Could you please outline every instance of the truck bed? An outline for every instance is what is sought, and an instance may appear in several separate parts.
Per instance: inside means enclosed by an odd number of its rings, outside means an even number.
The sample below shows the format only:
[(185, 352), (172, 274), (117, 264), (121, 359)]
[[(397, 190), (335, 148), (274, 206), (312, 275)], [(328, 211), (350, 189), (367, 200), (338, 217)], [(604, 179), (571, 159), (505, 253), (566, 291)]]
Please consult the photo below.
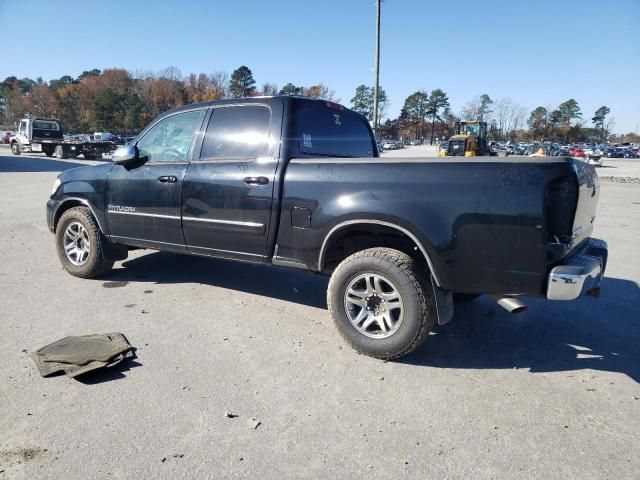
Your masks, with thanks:
[[(561, 260), (591, 234), (597, 199), (597, 179), (594, 167), (568, 157), (463, 157), (457, 158), (331, 158), (291, 160), (285, 175), (277, 254), (284, 261), (303, 264), (311, 269), (322, 270), (322, 242), (332, 230), (364, 220), (397, 226), (411, 233), (426, 250), (436, 282), (443, 288), (469, 292), (522, 294), (543, 293), (550, 265)], [(558, 217), (574, 219), (569, 238), (560, 239), (552, 230), (564, 227), (553, 224), (554, 212), (562, 212)], [(309, 228), (294, 228), (292, 216), (298, 208), (310, 211)]]

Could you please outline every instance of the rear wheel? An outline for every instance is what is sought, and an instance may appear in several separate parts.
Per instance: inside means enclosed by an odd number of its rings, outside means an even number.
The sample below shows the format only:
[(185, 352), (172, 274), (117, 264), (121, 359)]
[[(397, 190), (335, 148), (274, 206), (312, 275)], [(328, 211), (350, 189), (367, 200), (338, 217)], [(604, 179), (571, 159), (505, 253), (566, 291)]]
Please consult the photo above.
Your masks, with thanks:
[(66, 151), (65, 150), (62, 145), (58, 145), (55, 149), (55, 154), (56, 158), (61, 159), (66, 159), (67, 157)]
[(16, 142), (12, 142), (11, 147), (12, 154), (17, 156), (21, 154), (21, 150), (19, 144)]
[(65, 270), (72, 275), (83, 278), (93, 278), (104, 274), (111, 270), (115, 262), (105, 259), (105, 249), (107, 240), (100, 230), (88, 207), (75, 207), (64, 212), (58, 223), (56, 230), (56, 245), (59, 258)]
[(434, 325), (437, 317), (432, 287), (417, 262), (402, 252), (388, 248), (374, 248), (358, 252), (348, 257), (336, 268), (329, 283), (327, 299), (328, 307), (337, 328), (348, 343), (359, 352), (380, 359), (396, 359), (413, 351), (425, 341)]
[(49, 157), (53, 156), (55, 149), (54, 147), (48, 146), (43, 146), (43, 151), (47, 157)]
[(84, 158), (87, 160), (95, 160), (96, 158), (96, 154), (84, 153)]

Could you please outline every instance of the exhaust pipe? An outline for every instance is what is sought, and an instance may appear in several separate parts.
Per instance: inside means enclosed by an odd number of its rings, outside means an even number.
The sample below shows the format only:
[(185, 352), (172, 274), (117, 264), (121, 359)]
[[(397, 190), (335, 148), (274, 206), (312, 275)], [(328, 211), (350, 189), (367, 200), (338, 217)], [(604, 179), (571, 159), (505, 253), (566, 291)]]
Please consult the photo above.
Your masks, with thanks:
[(526, 310), (527, 306), (523, 303), (517, 299), (512, 297), (506, 297), (492, 296), (493, 300), (495, 301), (502, 307), (506, 310), (511, 313), (520, 313)]

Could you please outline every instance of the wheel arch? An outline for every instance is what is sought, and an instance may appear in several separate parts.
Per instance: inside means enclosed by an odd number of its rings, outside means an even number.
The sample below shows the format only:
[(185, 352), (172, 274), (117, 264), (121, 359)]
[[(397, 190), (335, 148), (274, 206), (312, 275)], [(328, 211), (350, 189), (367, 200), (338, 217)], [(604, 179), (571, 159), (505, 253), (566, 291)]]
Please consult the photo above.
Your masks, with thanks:
[[(400, 239), (402, 239), (404, 248), (398, 248), (399, 250), (404, 251), (410, 255), (415, 252), (420, 252), (419, 259), (423, 260), (426, 264), (437, 285), (440, 286), (440, 281), (431, 258), (427, 250), (423, 244), (414, 233), (405, 227), (392, 222), (372, 219), (352, 219), (343, 221), (333, 226), (325, 236), (321, 246), (318, 258), (318, 270), (323, 271), (327, 266), (327, 260), (331, 260), (330, 256), (333, 248), (341, 242), (346, 242), (350, 237), (361, 236), (363, 232), (362, 227), (374, 227), (376, 233), (391, 234)], [(339, 257), (345, 257), (354, 252), (348, 249), (345, 253)], [(386, 242), (382, 242), (386, 244), (376, 246), (384, 246), (395, 247)], [(407, 250), (406, 245), (408, 244), (414, 247)]]
[(56, 231), (57, 225), (62, 215), (68, 210), (75, 207), (81, 206), (89, 208), (92, 215), (101, 231), (103, 235), (107, 235), (107, 232), (102, 223), (101, 219), (96, 214), (94, 209), (90, 203), (85, 199), (74, 197), (70, 197), (61, 202), (57, 208), (54, 214), (53, 227), (54, 232)]

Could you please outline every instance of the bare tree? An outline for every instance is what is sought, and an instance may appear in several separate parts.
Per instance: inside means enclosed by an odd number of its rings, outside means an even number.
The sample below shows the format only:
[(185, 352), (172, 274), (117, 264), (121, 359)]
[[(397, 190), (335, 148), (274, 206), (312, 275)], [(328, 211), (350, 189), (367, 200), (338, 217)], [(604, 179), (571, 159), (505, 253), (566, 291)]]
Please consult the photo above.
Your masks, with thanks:
[(217, 71), (208, 75), (210, 86), (215, 93), (215, 99), (229, 98), (229, 76), (226, 72), (222, 71)]
[[(335, 91), (331, 89), (322, 83), (320, 83), (304, 89), (304, 95), (311, 98), (315, 98), (330, 101), (339, 102), (340, 100), (336, 98)], [(381, 115), (379, 112), (379, 118)], [(380, 106), (379, 111), (380, 113)]]
[(499, 139), (506, 139), (513, 131), (521, 129), (525, 123), (527, 112), (526, 108), (514, 102), (509, 98), (503, 98), (494, 103), (494, 109), (492, 113), (492, 118), (495, 122), (497, 133)]
[(176, 81), (182, 81), (183, 77), (181, 72), (176, 66), (170, 66), (158, 72), (158, 77)]
[(267, 82), (262, 85), (262, 86), (260, 90), (261, 95), (270, 96), (274, 96), (278, 94), (278, 86), (274, 83)]

